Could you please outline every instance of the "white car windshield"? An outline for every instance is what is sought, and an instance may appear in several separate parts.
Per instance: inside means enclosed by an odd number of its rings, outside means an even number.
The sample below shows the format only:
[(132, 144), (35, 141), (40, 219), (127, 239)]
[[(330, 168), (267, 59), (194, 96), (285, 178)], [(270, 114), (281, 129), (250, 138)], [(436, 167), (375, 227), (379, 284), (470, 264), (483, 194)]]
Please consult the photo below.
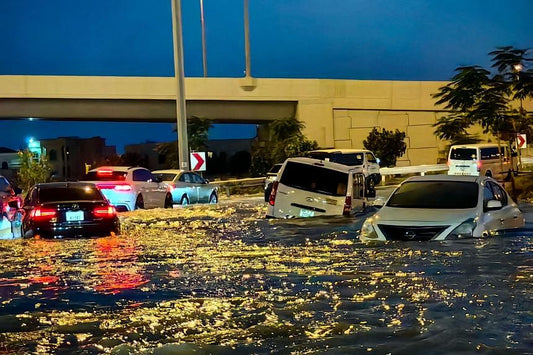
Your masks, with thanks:
[(478, 202), (478, 184), (473, 182), (449, 181), (413, 181), (404, 183), (397, 189), (388, 201), (387, 206), (391, 207), (412, 208), (443, 209), (463, 209), (476, 207)]

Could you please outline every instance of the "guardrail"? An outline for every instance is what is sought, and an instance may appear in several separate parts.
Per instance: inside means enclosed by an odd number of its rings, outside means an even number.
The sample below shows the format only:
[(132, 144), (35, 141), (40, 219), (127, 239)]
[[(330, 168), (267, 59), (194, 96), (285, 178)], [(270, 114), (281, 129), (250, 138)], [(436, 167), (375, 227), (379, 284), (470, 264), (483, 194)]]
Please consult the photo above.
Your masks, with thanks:
[(245, 188), (262, 186), (264, 185), (265, 177), (260, 177), (256, 178), (233, 179), (229, 180), (211, 181), (212, 184), (218, 185), (220, 190), (223, 189), (226, 191), (226, 195), (229, 197), (232, 188)]
[(386, 184), (386, 177), (393, 175), (402, 175), (409, 174), (418, 173), (423, 176), (428, 172), (447, 171), (448, 169), (447, 164), (435, 164), (433, 165), (428, 165), (408, 166), (388, 168), (380, 168), (380, 172), (382, 176), (382, 184)]

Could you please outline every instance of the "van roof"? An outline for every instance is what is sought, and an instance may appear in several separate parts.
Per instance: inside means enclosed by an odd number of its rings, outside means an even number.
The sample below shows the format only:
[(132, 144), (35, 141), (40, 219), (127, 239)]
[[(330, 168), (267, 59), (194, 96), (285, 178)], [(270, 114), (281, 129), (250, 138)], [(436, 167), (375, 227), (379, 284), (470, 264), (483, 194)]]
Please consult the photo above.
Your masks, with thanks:
[(329, 161), (324, 161), (319, 159), (304, 157), (295, 157), (286, 159), (285, 163), (288, 162), (294, 162), (311, 165), (324, 167), (328, 169), (339, 171), (347, 173), (352, 172), (362, 171), (362, 168), (359, 166), (350, 166)]
[[(461, 144), (453, 145), (449, 148), (481, 148), (494, 147), (498, 147), (498, 144), (496, 143), (480, 143), (478, 144)], [(503, 142), (499, 144), (501, 147), (505, 147), (506, 146), (506, 142)]]
[(344, 154), (355, 153), (359, 153), (370, 152), (369, 150), (363, 149), (342, 149), (334, 148), (330, 148), (328, 149), (320, 149), (309, 151), (309, 153), (317, 152), (330, 153), (337, 153)]

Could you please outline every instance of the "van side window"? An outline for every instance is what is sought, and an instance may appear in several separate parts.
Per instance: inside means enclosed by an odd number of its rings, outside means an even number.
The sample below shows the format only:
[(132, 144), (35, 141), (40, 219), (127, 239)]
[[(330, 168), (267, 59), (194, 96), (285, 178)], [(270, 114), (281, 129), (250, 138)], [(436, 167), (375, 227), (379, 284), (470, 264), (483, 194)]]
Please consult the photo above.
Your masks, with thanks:
[(481, 160), (498, 159), (500, 155), (499, 154), (498, 147), (492, 147), (488, 148), (481, 148), (480, 150)]
[(366, 153), (366, 158), (369, 163), (377, 163), (377, 161), (373, 154), (371, 153)]

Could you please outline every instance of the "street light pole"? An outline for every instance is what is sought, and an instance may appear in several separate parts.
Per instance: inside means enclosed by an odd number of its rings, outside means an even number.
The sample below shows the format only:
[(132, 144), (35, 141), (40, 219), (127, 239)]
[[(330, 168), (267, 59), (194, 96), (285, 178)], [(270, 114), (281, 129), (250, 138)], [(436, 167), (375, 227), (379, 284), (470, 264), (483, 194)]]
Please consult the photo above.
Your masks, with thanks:
[(250, 50), (249, 27), (249, 0), (244, 0), (244, 21), (245, 43), (245, 61), (246, 59), (245, 75), (247, 78), (251, 77), (251, 67)]
[(207, 78), (207, 66), (206, 45), (206, 37), (205, 28), (204, 11), (203, 0), (200, 0), (201, 19), (202, 39), (202, 49), (203, 69), (203, 76)]
[(178, 156), (180, 169), (189, 170), (189, 157), (188, 146), (185, 91), (184, 78), (183, 52), (182, 33), (181, 8), (181, 0), (171, 0), (172, 4), (173, 45), (174, 55), (174, 64), (176, 88), (177, 140), (178, 138)]

